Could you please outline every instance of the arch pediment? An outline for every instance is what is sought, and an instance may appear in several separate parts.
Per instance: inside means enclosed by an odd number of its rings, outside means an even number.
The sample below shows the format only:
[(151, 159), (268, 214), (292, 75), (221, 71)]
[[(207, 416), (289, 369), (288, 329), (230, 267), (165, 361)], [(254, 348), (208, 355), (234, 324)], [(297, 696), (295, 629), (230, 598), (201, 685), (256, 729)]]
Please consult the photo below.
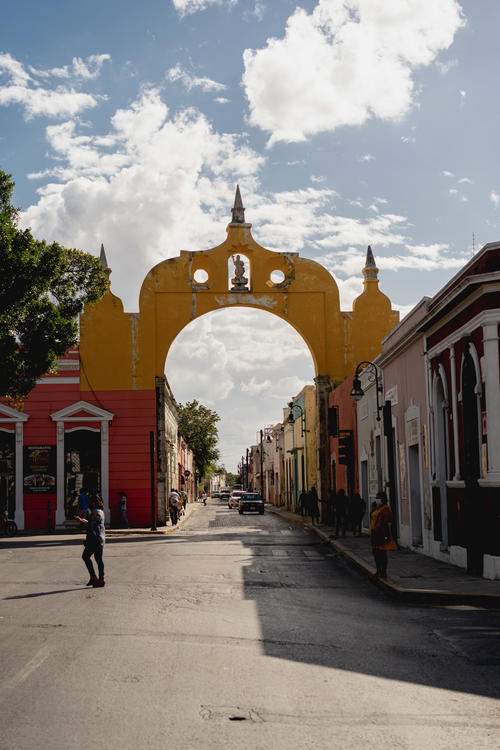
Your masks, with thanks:
[(112, 421), (114, 414), (95, 405), (85, 401), (81, 400), (70, 405), (50, 415), (53, 421), (89, 422), (104, 421)]

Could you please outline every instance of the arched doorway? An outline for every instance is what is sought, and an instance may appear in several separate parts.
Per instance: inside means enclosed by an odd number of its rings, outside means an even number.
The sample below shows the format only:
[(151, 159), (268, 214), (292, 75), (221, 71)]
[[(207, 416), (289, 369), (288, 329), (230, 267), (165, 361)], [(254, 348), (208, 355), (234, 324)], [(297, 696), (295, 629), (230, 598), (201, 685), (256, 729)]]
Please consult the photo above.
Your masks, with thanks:
[[(189, 323), (178, 335), (168, 353), (165, 372), (168, 383), (178, 402), (185, 403), (195, 398), (220, 416), (219, 430), (222, 464), (232, 473), (245, 456), (245, 451), (253, 443), (259, 443), (259, 430), (264, 427), (266, 431), (283, 421), (283, 412), (289, 402), (306, 386), (311, 390), (315, 372), (310, 350), (295, 329), (280, 318), (262, 310), (242, 307), (213, 311)], [(314, 474), (316, 456), (314, 450), (308, 451), (315, 423), (307, 417), (304, 431), (299, 420), (295, 426), (285, 423), (282, 435), (292, 453), (285, 454), (291, 465), (294, 501), (296, 505), (297, 490), (310, 488), (316, 481)], [(273, 448), (273, 456), (267, 451), (264, 469), (266, 498), (280, 494), (277, 488), (283, 483), (282, 494), (291, 491), (281, 472), (278, 460), (279, 455)], [(307, 392), (307, 410), (302, 398), (296, 412), (308, 412), (312, 397)]]

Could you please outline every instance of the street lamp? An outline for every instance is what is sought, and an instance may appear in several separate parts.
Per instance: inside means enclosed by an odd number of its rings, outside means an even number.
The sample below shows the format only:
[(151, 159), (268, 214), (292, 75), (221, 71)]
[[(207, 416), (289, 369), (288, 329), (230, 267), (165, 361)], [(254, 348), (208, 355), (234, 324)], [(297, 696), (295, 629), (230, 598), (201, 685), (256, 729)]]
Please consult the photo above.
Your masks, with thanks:
[(380, 422), (380, 411), (383, 415), (383, 433), (387, 441), (387, 464), (388, 480), (386, 484), (389, 494), (389, 503), (393, 514), (392, 529), (394, 538), (397, 538), (397, 516), (398, 512), (396, 492), (395, 452), (393, 435), (391, 401), (386, 399), (383, 405), (380, 402), (380, 394), (383, 393), (383, 387), (379, 379), (379, 368), (374, 362), (368, 361), (361, 361), (356, 367), (352, 390), (350, 394), (354, 401), (358, 401), (365, 395), (361, 385), (359, 376), (361, 371), (366, 367), (370, 367), (373, 371), (375, 379), (377, 415), (376, 419)]
[(288, 423), (293, 425), (295, 423), (296, 419), (293, 412), (294, 409), (300, 409), (301, 425), (301, 437), (304, 437), (306, 431), (305, 426), (305, 414), (303, 408), (298, 404), (289, 401), (288, 406), (289, 410)]
[(380, 421), (380, 412), (382, 408), (380, 403), (379, 394), (383, 392), (383, 387), (379, 381), (379, 373), (377, 365), (370, 361), (363, 361), (357, 364), (354, 378), (352, 390), (350, 395), (355, 401), (359, 401), (365, 395), (361, 386), (361, 382), (359, 376), (361, 371), (366, 367), (370, 367), (373, 371), (375, 379), (376, 393), (377, 417), (377, 421)]

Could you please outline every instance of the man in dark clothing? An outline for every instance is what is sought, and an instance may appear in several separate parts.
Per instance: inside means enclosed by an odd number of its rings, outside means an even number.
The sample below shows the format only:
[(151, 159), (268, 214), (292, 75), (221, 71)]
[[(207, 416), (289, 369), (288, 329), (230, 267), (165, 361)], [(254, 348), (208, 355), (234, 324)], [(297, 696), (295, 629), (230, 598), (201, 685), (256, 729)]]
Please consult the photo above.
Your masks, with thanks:
[(346, 538), (346, 531), (348, 516), (348, 500), (344, 489), (339, 489), (335, 499), (335, 526), (336, 528), (335, 535), (337, 538), (342, 530), (342, 536)]
[(298, 503), (298, 507), (301, 517), (305, 518), (308, 512), (308, 507), (309, 501), (308, 494), (303, 488), (299, 496)]
[(335, 522), (335, 499), (336, 495), (334, 489), (330, 488), (327, 495), (325, 514), (325, 522), (327, 526), (334, 526)]
[(309, 508), (308, 512), (311, 517), (311, 522), (313, 526), (316, 520), (318, 523), (320, 515), (318, 503), (319, 499), (316, 488), (314, 485), (309, 492), (308, 502)]
[(352, 526), (353, 535), (361, 536), (362, 522), (366, 509), (366, 503), (359, 493), (355, 493), (351, 500), (350, 506), (350, 510)]

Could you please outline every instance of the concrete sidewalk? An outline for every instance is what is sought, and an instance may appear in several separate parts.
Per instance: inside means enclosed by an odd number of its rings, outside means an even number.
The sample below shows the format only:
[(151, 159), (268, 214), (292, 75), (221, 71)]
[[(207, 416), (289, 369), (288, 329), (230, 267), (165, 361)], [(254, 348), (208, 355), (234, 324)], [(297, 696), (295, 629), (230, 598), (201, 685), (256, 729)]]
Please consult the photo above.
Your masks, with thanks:
[(180, 528), (197, 509), (204, 507), (202, 503), (193, 502), (187, 504), (184, 513), (179, 520), (176, 526), (172, 526), (171, 524), (164, 526), (158, 526), (156, 530), (151, 530), (151, 527), (138, 528), (134, 527), (126, 528), (106, 528), (106, 536), (113, 535), (142, 535), (146, 534), (155, 535), (163, 535), (172, 533)]
[(349, 564), (371, 580), (377, 586), (391, 596), (401, 601), (422, 604), (457, 605), (467, 605), (500, 609), (500, 580), (493, 581), (467, 574), (465, 570), (413, 551), (405, 549), (389, 552), (388, 578), (384, 579), (375, 576), (375, 568), (368, 534), (358, 538), (350, 533), (344, 538), (335, 539), (335, 529), (324, 525), (314, 526), (306, 521), (299, 515), (274, 506), (269, 505), (265, 508), (290, 522), (301, 524), (329, 543)]

